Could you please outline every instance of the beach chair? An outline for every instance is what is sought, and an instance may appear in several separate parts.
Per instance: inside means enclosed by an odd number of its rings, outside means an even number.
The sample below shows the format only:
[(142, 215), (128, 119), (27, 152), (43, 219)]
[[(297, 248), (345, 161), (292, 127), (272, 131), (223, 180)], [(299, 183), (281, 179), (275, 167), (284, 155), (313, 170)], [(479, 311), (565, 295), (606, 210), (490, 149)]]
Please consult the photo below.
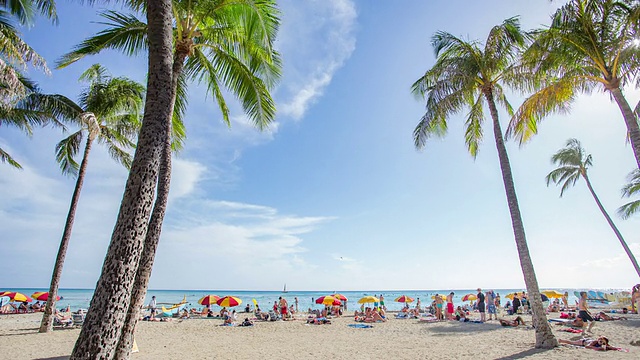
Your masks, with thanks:
[(272, 321), (276, 321), (281, 319), (281, 316), (273, 311), (269, 311), (269, 320)]
[(64, 328), (65, 327), (69, 327), (73, 326), (73, 321), (71, 318), (65, 319), (61, 319), (57, 316), (54, 316), (53, 319), (53, 326), (56, 327), (60, 327)]
[(84, 323), (85, 318), (85, 314), (79, 313), (81, 314), (77, 314), (75, 313), (73, 314), (72, 315), (72, 322), (73, 326), (82, 327)]

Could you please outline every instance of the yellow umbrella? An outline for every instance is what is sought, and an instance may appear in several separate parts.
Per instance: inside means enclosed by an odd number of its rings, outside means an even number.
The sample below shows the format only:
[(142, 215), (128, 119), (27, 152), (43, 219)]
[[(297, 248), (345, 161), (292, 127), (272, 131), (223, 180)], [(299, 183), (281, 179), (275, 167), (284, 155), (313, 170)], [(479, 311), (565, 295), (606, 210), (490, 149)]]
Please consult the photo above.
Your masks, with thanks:
[(549, 298), (562, 298), (563, 296), (563, 294), (555, 290), (545, 290), (540, 292), (545, 295)]
[[(446, 301), (447, 297), (446, 295), (439, 295), (440, 298), (444, 301)], [(434, 300), (436, 299), (436, 296), (434, 295), (430, 298)]]
[(515, 299), (513, 298), (518, 294), (516, 293), (512, 293), (507, 295), (506, 294), (506, 298), (510, 299), (511, 300)]
[(414, 301), (414, 299), (405, 295), (402, 295), (395, 299), (394, 301), (398, 302), (409, 303)]
[(217, 302), (220, 298), (219, 296), (215, 295), (207, 295), (198, 300), (198, 303), (202, 305), (212, 305), (217, 304)]
[(357, 301), (359, 304), (370, 303), (375, 303), (380, 301), (377, 297), (371, 296), (366, 296)]
[(477, 300), (477, 296), (474, 294), (466, 294), (462, 299), (462, 301), (473, 301)]

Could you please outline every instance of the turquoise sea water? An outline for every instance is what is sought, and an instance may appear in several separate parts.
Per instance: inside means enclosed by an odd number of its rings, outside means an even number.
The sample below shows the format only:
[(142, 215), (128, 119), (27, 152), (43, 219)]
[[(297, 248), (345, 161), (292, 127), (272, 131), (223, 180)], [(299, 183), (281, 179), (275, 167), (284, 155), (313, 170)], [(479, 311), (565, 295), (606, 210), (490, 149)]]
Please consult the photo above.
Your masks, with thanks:
[[(255, 298), (262, 310), (270, 309), (280, 296), (285, 297), (290, 305), (294, 304), (294, 297), (298, 298), (300, 312), (312, 308), (321, 308), (311, 300), (325, 295), (329, 295), (333, 292), (319, 291), (290, 291), (286, 293), (279, 291), (250, 291), (208, 290), (149, 290), (145, 301), (147, 305), (153, 295), (159, 304), (165, 303), (170, 304), (180, 302), (186, 296), (188, 307), (201, 308), (197, 301), (202, 297), (209, 294), (214, 294), (219, 296), (232, 295), (243, 300), (242, 309), (246, 303), (252, 303)], [(415, 299), (420, 298), (423, 306), (431, 303), (433, 294), (447, 294), (452, 290), (422, 290), (388, 291), (372, 290), (370, 291), (346, 291), (337, 293), (345, 295), (348, 299), (347, 305), (350, 311), (359, 306), (356, 301), (364, 296), (371, 295), (379, 296), (380, 294), (384, 295), (387, 310), (400, 310), (404, 304), (393, 300), (402, 295), (406, 295)], [(93, 295), (93, 289), (59, 289), (59, 295), (63, 297), (58, 303), (57, 308), (64, 308), (68, 306), (73, 310), (81, 308), (85, 309), (89, 307), (90, 301)], [(459, 305), (463, 304), (462, 297), (468, 293), (476, 294), (475, 288), (467, 290), (454, 290), (454, 304)], [(522, 292), (524, 289), (494, 289), (495, 293), (501, 294), (502, 304), (506, 303), (505, 295), (515, 292)], [(17, 291), (29, 296), (35, 292), (49, 290), (41, 288), (24, 288), (20, 289), (7, 289), (5, 290)], [(573, 294), (576, 289), (553, 289), (562, 292), (569, 291), (569, 303), (573, 304), (577, 299)], [(603, 292), (611, 292), (615, 289), (607, 289)]]

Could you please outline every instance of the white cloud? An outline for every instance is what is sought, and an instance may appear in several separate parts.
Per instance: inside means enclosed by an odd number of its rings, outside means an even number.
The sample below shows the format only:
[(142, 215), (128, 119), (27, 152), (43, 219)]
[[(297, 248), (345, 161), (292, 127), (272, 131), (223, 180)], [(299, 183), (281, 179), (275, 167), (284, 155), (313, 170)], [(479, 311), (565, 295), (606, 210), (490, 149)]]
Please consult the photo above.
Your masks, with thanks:
[(285, 98), (278, 106), (281, 113), (296, 120), (301, 119), (307, 110), (323, 93), (325, 89), (330, 83), (337, 70), (341, 68), (354, 51), (356, 42), (354, 31), (357, 15), (354, 3), (349, 0), (315, 0), (317, 1), (294, 2), (284, 5), (291, 8), (285, 9), (284, 13), (293, 15), (283, 19), (283, 29), (279, 44), (284, 57), (291, 60), (285, 64), (284, 78)]
[(197, 184), (201, 180), (202, 174), (206, 171), (206, 167), (199, 163), (194, 161), (176, 159), (172, 161), (172, 176), (170, 194), (170, 201), (187, 195), (193, 192)]

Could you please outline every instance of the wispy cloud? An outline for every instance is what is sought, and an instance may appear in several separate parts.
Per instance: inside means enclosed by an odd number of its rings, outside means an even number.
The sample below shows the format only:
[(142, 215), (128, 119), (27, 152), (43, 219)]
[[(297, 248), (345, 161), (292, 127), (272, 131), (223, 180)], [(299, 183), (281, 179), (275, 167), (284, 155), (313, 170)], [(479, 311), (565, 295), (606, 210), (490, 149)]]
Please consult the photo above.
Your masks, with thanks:
[(279, 109), (282, 114), (297, 120), (301, 119), (307, 110), (323, 93), (325, 89), (330, 83), (337, 70), (341, 68), (356, 48), (355, 26), (357, 18), (356, 8), (351, 0), (318, 0), (301, 2), (297, 1), (284, 4), (285, 9), (284, 13), (292, 16), (283, 18), (283, 29), (279, 44), (283, 54), (290, 61), (285, 64), (283, 98), (279, 103)]

